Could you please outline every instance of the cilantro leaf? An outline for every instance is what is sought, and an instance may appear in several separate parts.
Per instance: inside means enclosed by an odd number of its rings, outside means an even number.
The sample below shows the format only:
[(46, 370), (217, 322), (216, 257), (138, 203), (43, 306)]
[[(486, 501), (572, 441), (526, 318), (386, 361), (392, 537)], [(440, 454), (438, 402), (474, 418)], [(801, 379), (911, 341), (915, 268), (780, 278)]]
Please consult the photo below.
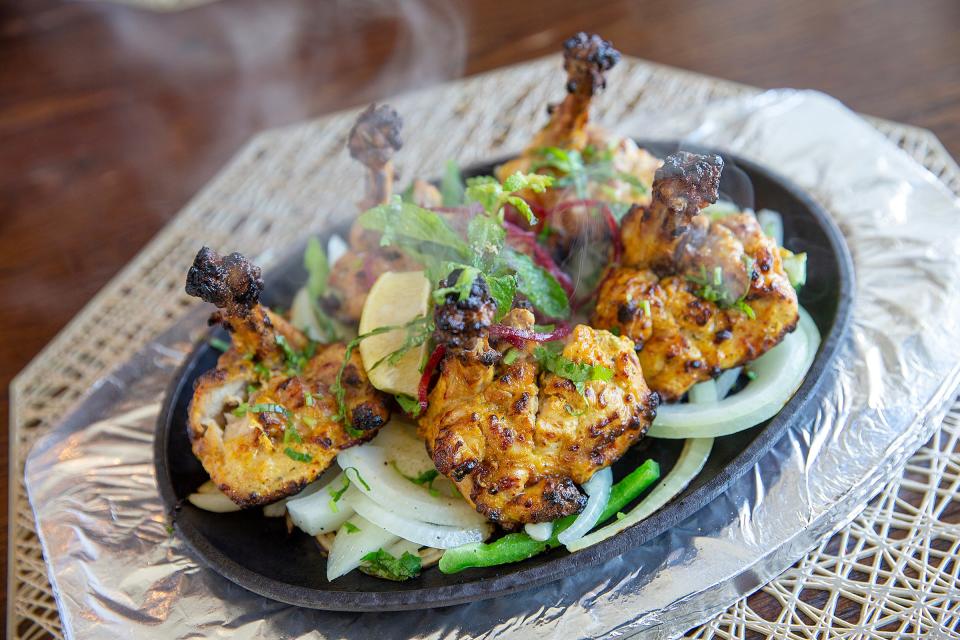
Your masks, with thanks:
[(312, 456), (306, 453), (299, 452), (295, 450), (290, 447), (288, 447), (283, 451), (288, 457), (296, 461), (304, 463), (308, 463), (312, 461)]
[(361, 529), (348, 520), (343, 526), (349, 535), (350, 534), (356, 533), (361, 531)]
[(467, 245), (439, 214), (410, 203), (404, 202), (396, 195), (389, 203), (372, 208), (359, 216), (358, 221), (366, 229), (378, 231), (382, 234), (381, 246), (395, 245), (425, 262), (438, 258), (459, 261), (467, 261), (472, 253)]
[(555, 347), (537, 347), (534, 351), (534, 356), (543, 368), (558, 376), (573, 382), (580, 394), (584, 393), (586, 382), (593, 380), (608, 381), (612, 380), (614, 372), (608, 367), (601, 365), (591, 365), (574, 362), (560, 353), (560, 344)]
[(330, 268), (327, 256), (319, 240), (315, 237), (311, 237), (308, 241), (303, 258), (303, 263), (308, 275), (306, 287), (312, 299), (318, 298), (326, 292)]
[(419, 575), (422, 565), (420, 557), (405, 551), (399, 559), (382, 548), (366, 555), (362, 559), (361, 570), (371, 575), (395, 581), (402, 581), (413, 578)]

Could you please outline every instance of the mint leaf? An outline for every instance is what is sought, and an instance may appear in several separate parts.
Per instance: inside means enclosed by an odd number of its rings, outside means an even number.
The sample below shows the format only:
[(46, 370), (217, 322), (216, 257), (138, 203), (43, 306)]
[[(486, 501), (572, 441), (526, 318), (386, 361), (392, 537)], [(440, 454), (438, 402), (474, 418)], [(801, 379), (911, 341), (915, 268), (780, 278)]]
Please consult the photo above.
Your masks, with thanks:
[(473, 253), (472, 262), (475, 267), (485, 270), (490, 270), (504, 243), (505, 237), (505, 230), (502, 224), (496, 219), (486, 215), (476, 215), (468, 222), (467, 237), (470, 248)]
[(460, 170), (456, 162), (452, 160), (448, 160), (446, 164), (444, 174), (441, 181), (440, 190), (442, 198), (442, 202), (445, 207), (453, 207), (463, 204), (465, 189)]
[(517, 282), (517, 289), (526, 296), (535, 307), (547, 316), (554, 318), (567, 318), (570, 314), (570, 307), (568, 298), (564, 290), (554, 277), (545, 270), (535, 264), (529, 256), (506, 247), (502, 253), (506, 263), (516, 274)]
[(471, 254), (469, 247), (439, 214), (411, 203), (403, 202), (400, 198), (395, 196), (390, 203), (372, 208), (359, 216), (358, 220), (365, 229), (378, 231), (382, 234), (381, 245), (395, 245), (415, 257), (422, 259), (425, 263), (443, 259), (463, 262), (468, 260)]
[(326, 292), (330, 268), (327, 256), (319, 240), (315, 237), (311, 237), (308, 241), (303, 258), (303, 263), (308, 275), (306, 287), (312, 299), (316, 299)]
[(516, 291), (516, 278), (512, 275), (506, 275), (502, 276), (487, 276), (485, 279), (493, 299), (497, 305), (496, 318), (497, 322), (501, 319), (511, 310)]

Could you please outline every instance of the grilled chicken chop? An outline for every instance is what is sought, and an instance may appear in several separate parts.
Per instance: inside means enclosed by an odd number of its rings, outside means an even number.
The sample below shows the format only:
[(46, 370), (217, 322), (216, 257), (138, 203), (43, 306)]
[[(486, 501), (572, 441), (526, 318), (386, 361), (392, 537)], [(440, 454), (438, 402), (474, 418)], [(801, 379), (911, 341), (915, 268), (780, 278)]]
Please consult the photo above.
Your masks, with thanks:
[(564, 42), (564, 68), (567, 73), (566, 96), (560, 104), (549, 108), (550, 116), (548, 123), (536, 135), (519, 157), (498, 167), (497, 176), (502, 180), (518, 171), (524, 173), (535, 171), (554, 175), (561, 179), (566, 175), (553, 166), (545, 166), (544, 150), (548, 148), (580, 152), (586, 164), (595, 163), (602, 156), (608, 158), (610, 165), (605, 176), (593, 174), (588, 184), (558, 186), (542, 194), (524, 193), (524, 197), (549, 213), (550, 245), (557, 257), (561, 259), (570, 253), (571, 245), (579, 238), (601, 238), (608, 232), (604, 222), (595, 216), (592, 207), (576, 205), (572, 201), (599, 199), (609, 202), (646, 205), (650, 203), (650, 187), (660, 160), (644, 149), (639, 148), (632, 139), (613, 135), (601, 127), (588, 123), (592, 97), (607, 87), (606, 73), (620, 60), (620, 53), (607, 41), (598, 36), (581, 32)]
[[(477, 280), (468, 299), (456, 301), (454, 293), (435, 311), (436, 342), (446, 346), (446, 356), (426, 412), (420, 419), (420, 432), (439, 471), (453, 480), (464, 497), (489, 519), (509, 529), (521, 524), (550, 521), (581, 510), (587, 499), (576, 486), (616, 460), (645, 433), (655, 415), (658, 398), (646, 386), (631, 340), (579, 324), (567, 339), (561, 355), (578, 364), (604, 366), (613, 372), (612, 380), (587, 380), (581, 394), (574, 383), (542, 368), (533, 355), (533, 345), (521, 351), (509, 365), (503, 359), (510, 345), (490, 338), (488, 331), (496, 310), (482, 279)], [(532, 330), (534, 318), (528, 310), (513, 309), (503, 323), (519, 329)]]
[[(411, 271), (421, 267), (396, 248), (380, 246), (380, 234), (364, 228), (355, 221), (349, 235), (349, 250), (334, 263), (329, 278), (329, 286), (337, 293), (336, 297), (326, 299), (324, 303), (337, 317), (346, 322), (358, 322), (367, 294), (378, 277), (388, 271)], [(392, 156), (403, 145), (400, 136), (402, 120), (398, 113), (388, 105), (370, 105), (358, 118), (348, 137), (347, 147), (352, 157), (362, 163), (367, 169), (365, 197), (357, 204), (361, 213), (368, 209), (388, 202), (393, 192), (394, 170)], [(422, 182), (414, 192), (426, 203), (439, 198), (439, 194), (433, 186)]]
[(723, 161), (717, 156), (703, 156), (682, 152), (670, 156), (656, 174), (651, 207), (634, 207), (622, 223), (623, 265), (611, 268), (600, 285), (592, 324), (596, 327), (618, 330), (636, 342), (644, 375), (649, 385), (667, 401), (678, 400), (692, 385), (761, 356), (795, 328), (798, 318), (798, 300), (782, 265), (782, 250), (763, 231), (752, 213), (737, 213), (713, 220), (699, 212), (717, 198)]
[(263, 284), (259, 269), (237, 253), (222, 257), (205, 246), (197, 255), (186, 280), (186, 292), (219, 307), (210, 322), (220, 322), (232, 335), (232, 346), (219, 358), (217, 367), (198, 378), (188, 412), (189, 434), (193, 451), (219, 489), (241, 506), (263, 505), (296, 493), (323, 473), (340, 450), (370, 440), (390, 416), (386, 398), (369, 384), (358, 354), (354, 353), (344, 368), (342, 382), (346, 424), (337, 418), (340, 409), (333, 387), (347, 348), (343, 344), (311, 345), (307, 337), (281, 317), (258, 303)]

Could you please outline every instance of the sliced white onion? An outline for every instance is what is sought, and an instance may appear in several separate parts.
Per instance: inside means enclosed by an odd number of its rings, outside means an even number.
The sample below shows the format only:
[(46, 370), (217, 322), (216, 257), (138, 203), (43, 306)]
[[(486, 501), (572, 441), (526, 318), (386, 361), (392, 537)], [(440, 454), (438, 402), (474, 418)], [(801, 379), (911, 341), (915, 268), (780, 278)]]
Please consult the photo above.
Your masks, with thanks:
[(413, 555), (419, 555), (419, 550), (421, 545), (407, 540), (401, 539), (385, 550), (398, 559), (405, 553), (410, 553)]
[(395, 463), (401, 472), (410, 476), (416, 476), (424, 472), (435, 468), (434, 462), (427, 453), (424, 441), (417, 436), (415, 427), (398, 418), (392, 418), (380, 431), (376, 437), (371, 441), (369, 445), (381, 447), (387, 452), (391, 462)]
[(347, 243), (342, 237), (337, 234), (332, 234), (329, 238), (328, 242), (327, 253), (328, 261), (331, 267), (350, 249)]
[(780, 213), (767, 209), (761, 209), (757, 214), (757, 219), (765, 234), (774, 239), (778, 246), (783, 246), (784, 236), (784, 227), (782, 217)]
[(611, 467), (606, 467), (592, 476), (587, 482), (583, 484), (583, 488), (589, 497), (586, 505), (575, 521), (566, 529), (558, 535), (557, 540), (562, 544), (569, 545), (585, 536), (596, 524), (607, 504), (610, 495), (613, 478)]
[(684, 489), (700, 472), (708, 459), (713, 443), (713, 438), (699, 438), (687, 440), (675, 465), (663, 480), (625, 516), (567, 545), (568, 550), (572, 552), (588, 547), (611, 537), (646, 518), (658, 510)]
[(529, 523), (524, 525), (524, 531), (533, 539), (537, 541), (546, 541), (552, 536), (553, 528), (553, 522), (543, 522), (539, 523)]
[(425, 546), (441, 549), (446, 549), (470, 543), (484, 541), (492, 532), (492, 526), (486, 523), (479, 526), (465, 528), (433, 524), (419, 521), (388, 511), (352, 487), (350, 492), (354, 494), (350, 498), (355, 510), (363, 517), (380, 527), (403, 539)]
[(296, 526), (310, 535), (317, 535), (335, 531), (355, 513), (349, 502), (349, 498), (344, 493), (338, 500), (334, 501), (334, 495), (343, 489), (346, 478), (345, 474), (340, 473), (319, 489), (306, 495), (301, 494), (287, 502), (286, 507), (291, 519)]
[(820, 339), (817, 327), (807, 312), (801, 308), (798, 329), (787, 335), (781, 343), (753, 362), (750, 366), (757, 376), (740, 392), (715, 403), (704, 405), (692, 403), (661, 406), (648, 433), (651, 437), (679, 439), (702, 437), (717, 437), (732, 434), (757, 425), (774, 416), (787, 402), (801, 384), (815, 357)]
[(689, 402), (701, 404), (708, 403), (717, 402), (720, 397), (716, 381), (711, 379), (694, 385), (690, 389), (688, 393), (688, 398)]
[(331, 581), (358, 567), (361, 563), (363, 557), (382, 548), (388, 547), (398, 541), (397, 537), (358, 515), (355, 515), (345, 522), (350, 523), (351, 527), (343, 526), (338, 530), (328, 556), (326, 569), (327, 579)]
[(195, 493), (205, 494), (212, 493), (222, 493), (217, 486), (212, 480), (208, 480), (201, 485), (196, 489)]
[(732, 389), (736, 384), (742, 370), (742, 366), (724, 371), (716, 380), (717, 394), (717, 399), (720, 400), (727, 397)]
[(221, 492), (214, 486), (215, 492), (210, 491), (193, 493), (188, 496), (188, 501), (195, 506), (201, 509), (212, 512), (221, 513), (234, 512), (238, 511), (242, 508), (235, 503), (227, 496)]
[(487, 521), (461, 498), (441, 495), (433, 495), (425, 488), (411, 482), (401, 475), (390, 463), (391, 456), (381, 447), (367, 444), (342, 451), (338, 456), (338, 462), (343, 469), (353, 467), (359, 474), (352, 472), (347, 474), (353, 486), (386, 510), (401, 516), (425, 522), (463, 527), (474, 527)]

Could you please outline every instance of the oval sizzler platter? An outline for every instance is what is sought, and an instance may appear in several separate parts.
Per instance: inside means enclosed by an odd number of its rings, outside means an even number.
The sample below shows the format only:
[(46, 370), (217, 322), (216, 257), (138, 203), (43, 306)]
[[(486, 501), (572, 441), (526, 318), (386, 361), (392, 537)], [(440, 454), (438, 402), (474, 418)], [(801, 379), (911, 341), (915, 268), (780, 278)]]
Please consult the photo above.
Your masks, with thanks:
[[(522, 562), (446, 575), (434, 567), (424, 570), (419, 578), (403, 582), (389, 582), (354, 571), (330, 583), (325, 577), (325, 558), (317, 541), (298, 529), (288, 535), (283, 518), (264, 518), (260, 509), (221, 514), (202, 511), (185, 500), (208, 477), (191, 450), (185, 421), (195, 379), (215, 366), (219, 353), (204, 340), (189, 354), (170, 387), (158, 422), (155, 445), (156, 473), (161, 496), (174, 521), (176, 531), (208, 566), (238, 585), (269, 598), (296, 605), (326, 610), (373, 611), (411, 609), (453, 605), (527, 589), (593, 567), (649, 540), (696, 512), (755, 464), (786, 430), (816, 409), (816, 397), (849, 321), (853, 286), (853, 265), (841, 233), (825, 211), (803, 192), (768, 169), (721, 152), (726, 164), (721, 184), (723, 195), (740, 205), (779, 210), (784, 222), (784, 244), (789, 250), (808, 253), (808, 280), (799, 293), (800, 302), (813, 317), (823, 338), (817, 357), (798, 392), (774, 418), (756, 427), (717, 439), (704, 469), (686, 489), (658, 512), (608, 540), (574, 553), (559, 548)], [(650, 457), (659, 462), (664, 476), (673, 467), (684, 441), (644, 438), (612, 467), (617, 480)], [(301, 266), (302, 246), (267, 275), (267, 304), (286, 307), (307, 276)], [(677, 149), (678, 144), (640, 143), (661, 157)], [(467, 175), (490, 174), (495, 164), (468, 170)]]

